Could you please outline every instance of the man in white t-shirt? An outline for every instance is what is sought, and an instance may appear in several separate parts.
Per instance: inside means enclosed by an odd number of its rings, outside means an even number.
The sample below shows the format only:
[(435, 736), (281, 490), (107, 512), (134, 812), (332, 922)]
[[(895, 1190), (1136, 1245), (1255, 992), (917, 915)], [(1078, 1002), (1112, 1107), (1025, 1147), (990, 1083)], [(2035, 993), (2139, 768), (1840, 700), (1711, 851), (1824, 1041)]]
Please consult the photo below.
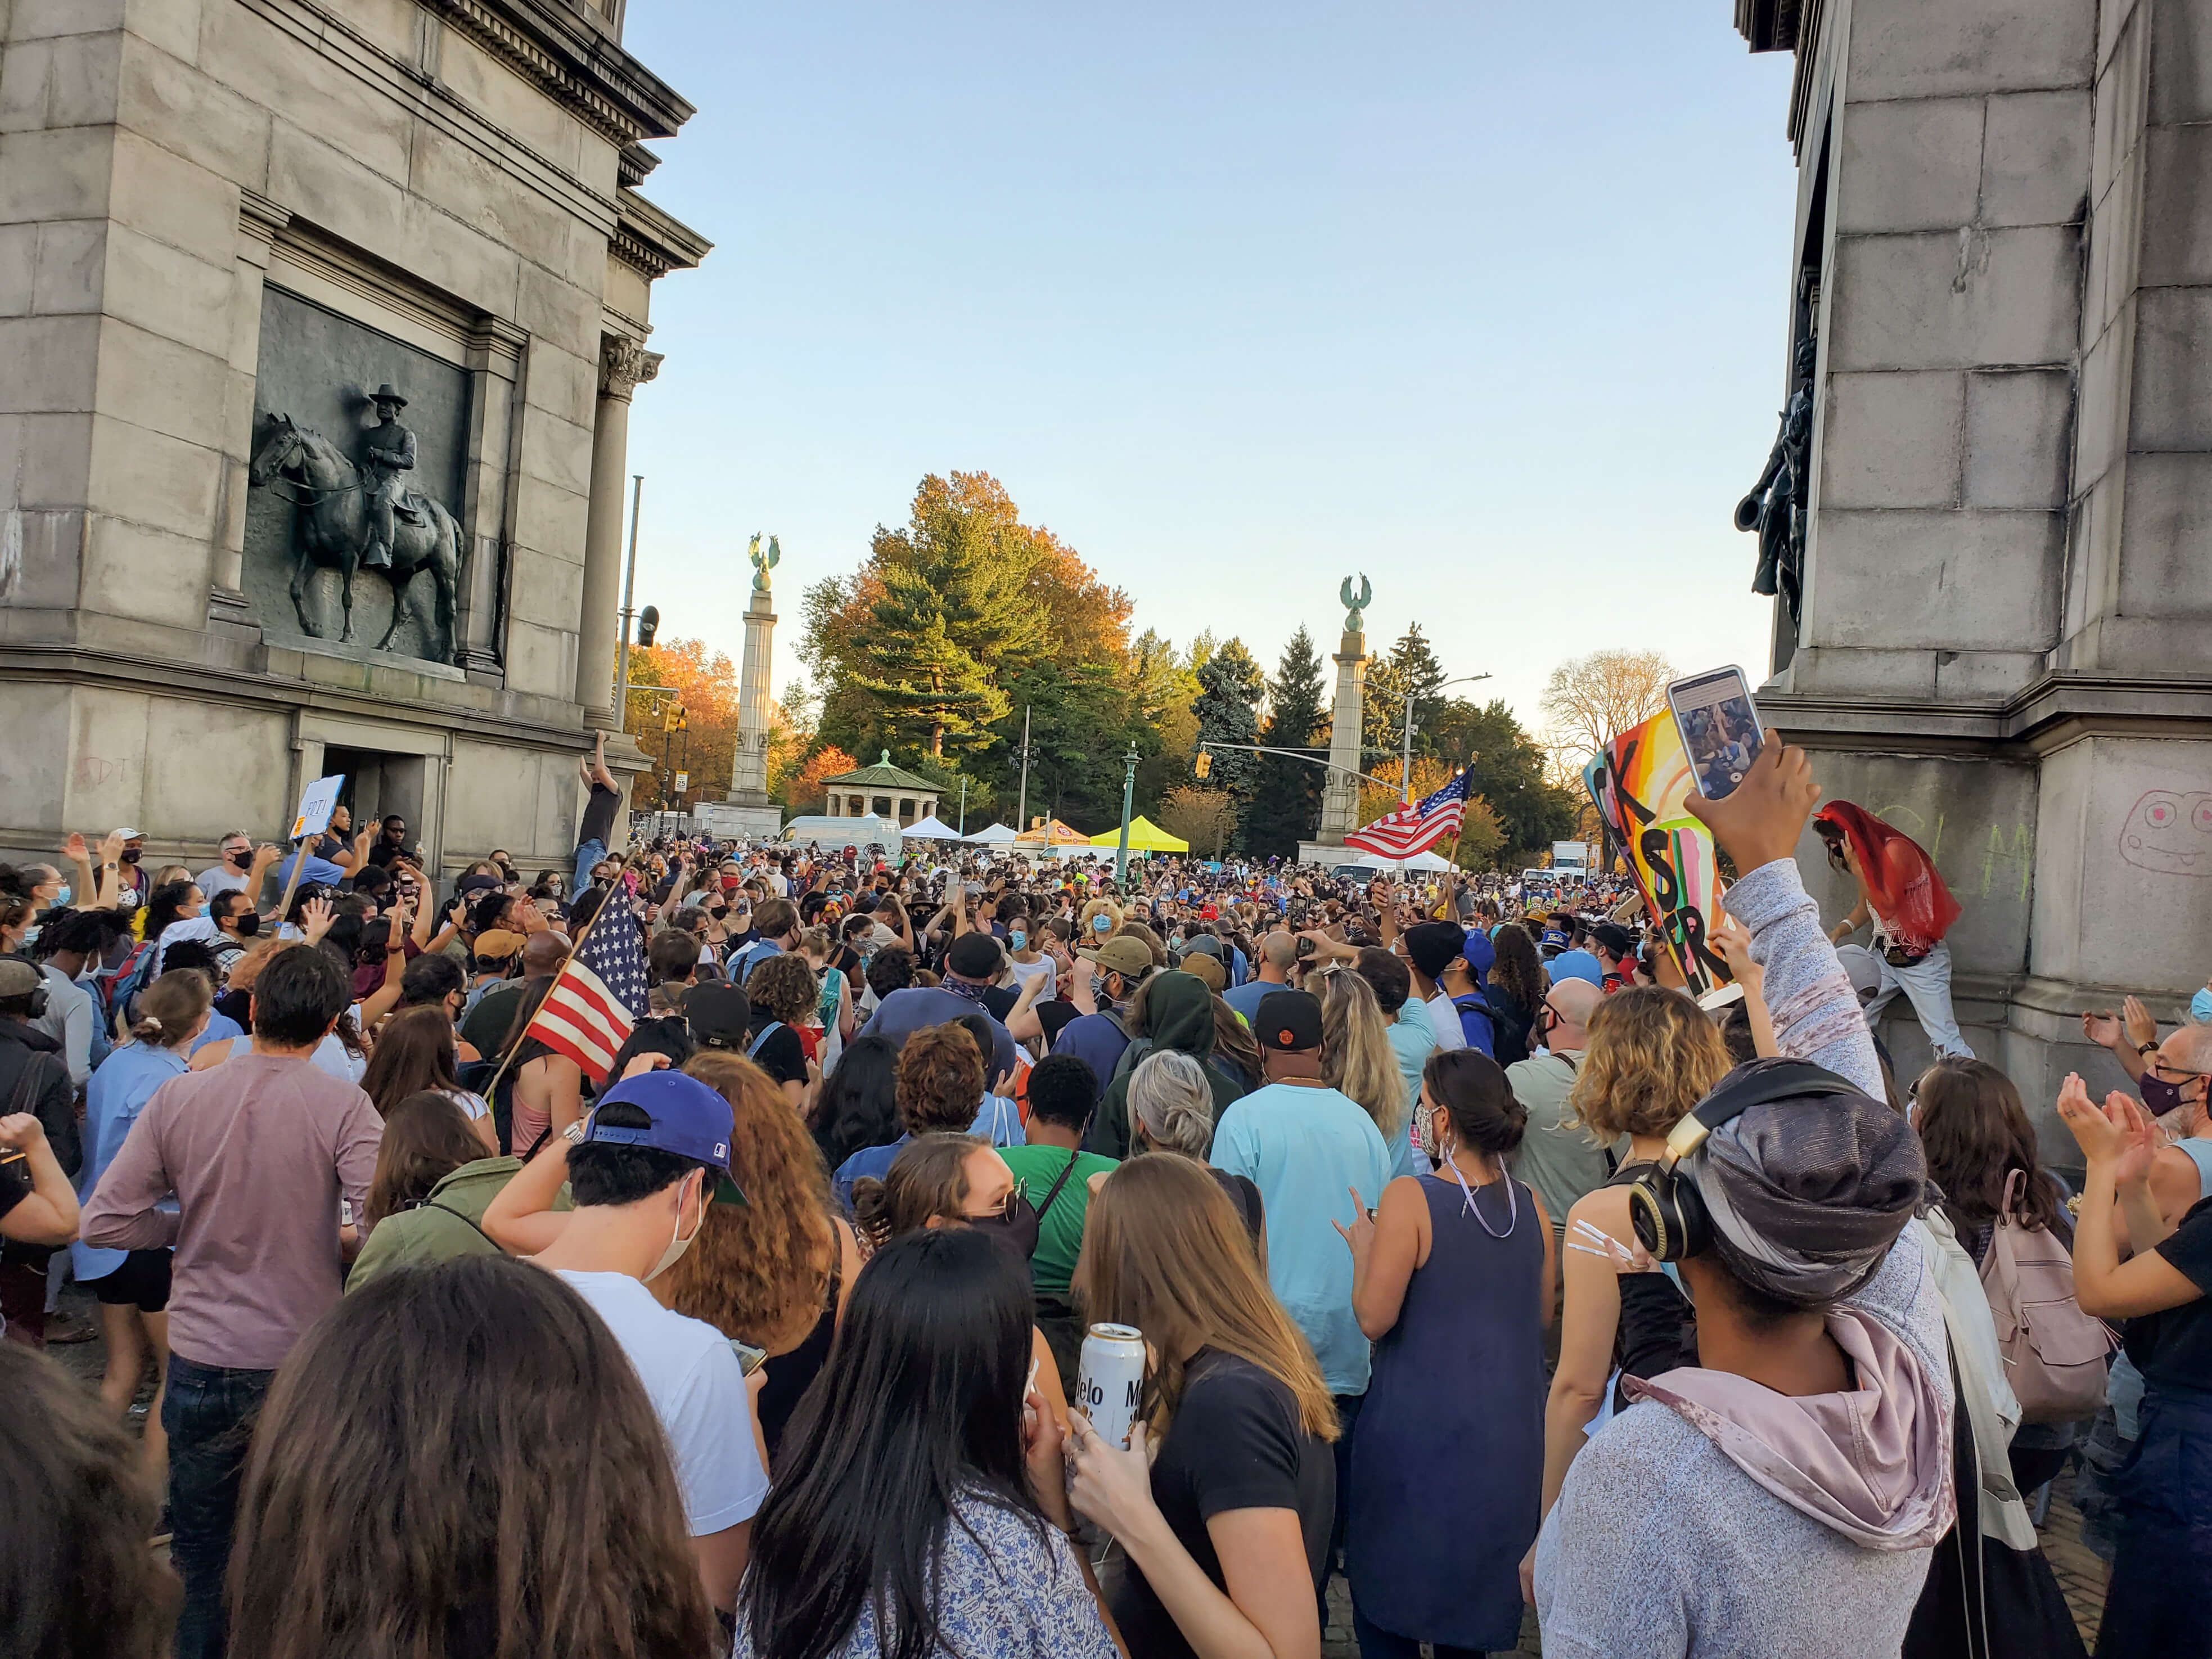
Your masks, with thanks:
[(732, 1614), (749, 1550), (750, 1523), (768, 1492), (745, 1373), (731, 1343), (711, 1326), (663, 1308), (648, 1288), (694, 1242), (717, 1194), (744, 1201), (726, 1174), (734, 1118), (727, 1100), (703, 1083), (678, 1072), (654, 1071), (623, 1080), (604, 1096), (589, 1118), (569, 1130), (568, 1175), (575, 1209), (561, 1237), (533, 1260), (561, 1274), (597, 1311), (630, 1358), (663, 1425), (678, 1474), (695, 1550), (708, 1596), (723, 1615)]

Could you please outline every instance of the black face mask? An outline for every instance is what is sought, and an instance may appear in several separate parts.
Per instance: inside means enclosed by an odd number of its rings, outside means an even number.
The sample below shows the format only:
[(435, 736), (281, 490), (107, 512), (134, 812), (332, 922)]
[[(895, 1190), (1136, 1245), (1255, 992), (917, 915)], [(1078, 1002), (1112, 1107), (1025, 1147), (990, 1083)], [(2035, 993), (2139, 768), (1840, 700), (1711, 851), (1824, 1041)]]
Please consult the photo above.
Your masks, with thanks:
[(227, 856), (227, 862), (233, 867), (241, 872), (250, 869), (252, 856), (251, 849), (233, 852)]
[(260, 917), (257, 913), (250, 910), (231, 919), (231, 928), (238, 938), (246, 939), (255, 937), (259, 931)]
[(1024, 1197), (1015, 1198), (1012, 1214), (969, 1219), (969, 1226), (984, 1234), (1026, 1267), (1037, 1246), (1042, 1219), (1033, 1205)]
[(143, 855), (142, 849), (125, 848), (120, 854), (120, 861), (125, 865), (136, 866), (141, 861)]

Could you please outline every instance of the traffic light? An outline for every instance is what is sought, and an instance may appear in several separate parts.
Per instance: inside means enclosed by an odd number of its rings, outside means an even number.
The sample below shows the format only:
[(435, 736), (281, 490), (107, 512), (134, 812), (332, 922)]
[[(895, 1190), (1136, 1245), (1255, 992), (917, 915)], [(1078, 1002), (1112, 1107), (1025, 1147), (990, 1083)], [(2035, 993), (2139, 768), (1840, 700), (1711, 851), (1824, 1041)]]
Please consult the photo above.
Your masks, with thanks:
[(666, 713), (664, 728), (665, 732), (672, 733), (688, 730), (688, 713), (680, 704), (671, 704)]
[(648, 605), (642, 609), (638, 617), (637, 643), (641, 648), (649, 648), (653, 645), (660, 619), (660, 615), (656, 606)]
[(1209, 777), (1212, 763), (1212, 757), (1209, 752), (1201, 750), (1196, 757), (1194, 766), (1194, 774), (1197, 779), (1203, 781)]

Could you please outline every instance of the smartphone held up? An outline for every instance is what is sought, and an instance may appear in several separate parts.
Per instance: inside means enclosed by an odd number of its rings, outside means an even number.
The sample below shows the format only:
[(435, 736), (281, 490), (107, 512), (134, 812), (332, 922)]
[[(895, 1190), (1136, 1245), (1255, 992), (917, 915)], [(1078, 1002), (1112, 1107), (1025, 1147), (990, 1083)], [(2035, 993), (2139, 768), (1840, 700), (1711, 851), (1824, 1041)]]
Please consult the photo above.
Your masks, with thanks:
[(1741, 784), (1765, 740), (1746, 676), (1741, 668), (1732, 665), (1674, 681), (1667, 687), (1667, 702), (1690, 762), (1699, 794), (1710, 800), (1723, 799)]

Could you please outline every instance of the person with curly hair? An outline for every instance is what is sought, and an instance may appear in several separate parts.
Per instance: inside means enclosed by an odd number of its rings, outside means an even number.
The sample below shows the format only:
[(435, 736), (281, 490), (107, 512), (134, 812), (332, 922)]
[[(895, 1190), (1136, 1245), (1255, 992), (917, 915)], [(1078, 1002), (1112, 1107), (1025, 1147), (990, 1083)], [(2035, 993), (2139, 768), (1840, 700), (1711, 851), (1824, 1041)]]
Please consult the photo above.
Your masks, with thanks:
[[(1672, 990), (1633, 986), (1601, 1001), (1589, 1014), (1585, 1052), (1569, 1097), (1569, 1108), (1595, 1144), (1607, 1146), (1626, 1134), (1630, 1152), (1606, 1185), (1585, 1194), (1567, 1212), (1566, 1234), (1577, 1237), (1582, 1224), (1618, 1241), (1634, 1238), (1626, 1187), (1663, 1154), (1668, 1133), (1731, 1069), (1732, 1060), (1718, 1029), (1691, 1000)], [(1564, 1258), (1565, 1301), (1560, 1352), (1546, 1410), (1543, 1510), (1548, 1513), (1601, 1405), (1624, 1328), (1624, 1294), (1665, 1305), (1636, 1310), (1637, 1323), (1680, 1326), (1693, 1316), (1687, 1300), (1670, 1279), (1658, 1273), (1619, 1274), (1605, 1258), (1569, 1249)]]
[(773, 954), (759, 960), (744, 985), (754, 1014), (747, 1055), (778, 1084), (787, 1104), (802, 1116), (819, 1077), (811, 1040), (820, 1037), (817, 1012), (820, 989), (805, 955), (794, 952)]
[(984, 1091), (984, 1058), (972, 1034), (960, 1024), (951, 1023), (920, 1029), (907, 1039), (899, 1054), (896, 1095), (902, 1132), (896, 1141), (856, 1152), (837, 1168), (833, 1182), (839, 1201), (849, 1213), (853, 1208), (854, 1183), (864, 1177), (882, 1177), (902, 1147), (916, 1136), (935, 1133), (965, 1133), (976, 1124)]
[[(711, 1205), (697, 1242), (669, 1272), (671, 1306), (769, 1354), (766, 1383), (756, 1404), (763, 1437), (772, 1457), (787, 1422), (826, 1358), (842, 1302), (861, 1264), (852, 1227), (833, 1211), (826, 1169), (805, 1124), (788, 1110), (778, 1088), (758, 1066), (732, 1053), (704, 1050), (683, 1068), (727, 1099), (734, 1115), (730, 1171), (746, 1200), (743, 1205)], [(757, 970), (756, 981), (775, 964)]]

